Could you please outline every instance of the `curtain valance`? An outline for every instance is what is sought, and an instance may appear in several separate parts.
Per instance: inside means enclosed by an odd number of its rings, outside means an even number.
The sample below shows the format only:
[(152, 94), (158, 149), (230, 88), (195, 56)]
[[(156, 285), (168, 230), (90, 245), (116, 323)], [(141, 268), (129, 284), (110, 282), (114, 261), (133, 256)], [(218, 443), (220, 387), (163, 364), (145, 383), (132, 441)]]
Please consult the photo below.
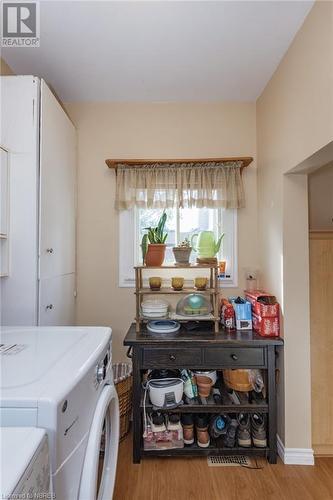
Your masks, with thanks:
[(135, 165), (117, 164), (116, 196), (116, 209), (125, 210), (135, 207), (146, 208), (166, 208), (178, 205), (183, 208), (241, 208), (245, 206), (245, 200), (243, 183), (241, 173), (242, 161), (233, 162), (173, 163)]

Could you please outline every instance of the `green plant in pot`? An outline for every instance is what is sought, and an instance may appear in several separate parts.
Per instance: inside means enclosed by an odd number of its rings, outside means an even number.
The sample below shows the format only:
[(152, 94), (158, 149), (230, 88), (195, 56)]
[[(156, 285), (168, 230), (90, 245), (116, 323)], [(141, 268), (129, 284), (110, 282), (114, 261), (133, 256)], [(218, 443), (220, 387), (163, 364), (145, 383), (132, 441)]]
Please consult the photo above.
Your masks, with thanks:
[(184, 238), (186, 239), (180, 243), (177, 247), (173, 247), (173, 251), (176, 263), (174, 264), (181, 266), (185, 265), (189, 265), (190, 253), (191, 255), (192, 248), (190, 242), (188, 238)]
[(148, 231), (143, 236), (141, 244), (143, 259), (143, 263), (148, 267), (162, 266), (165, 255), (166, 246), (165, 242), (169, 233), (163, 231), (164, 230), (167, 218), (167, 215), (164, 211), (159, 221), (157, 227), (152, 228), (152, 226), (144, 229)]

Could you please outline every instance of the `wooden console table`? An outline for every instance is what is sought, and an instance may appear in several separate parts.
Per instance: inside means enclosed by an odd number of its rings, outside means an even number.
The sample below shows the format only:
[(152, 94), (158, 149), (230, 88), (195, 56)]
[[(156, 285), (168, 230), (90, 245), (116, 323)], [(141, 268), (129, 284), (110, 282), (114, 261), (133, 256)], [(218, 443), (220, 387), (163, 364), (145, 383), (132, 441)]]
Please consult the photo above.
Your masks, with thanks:
[[(227, 333), (223, 331), (216, 333), (202, 330), (189, 332), (182, 327), (180, 331), (174, 334), (153, 334), (142, 329), (140, 333), (136, 333), (135, 324), (132, 324), (124, 340), (124, 345), (129, 347), (133, 363), (133, 463), (140, 463), (141, 457), (152, 456), (164, 456), (227, 455), (249, 455), (266, 456), (270, 463), (276, 463), (277, 457), (276, 433), (277, 429), (276, 388), (275, 372), (277, 347), (284, 345), (281, 338), (264, 338), (253, 332), (237, 332)], [(201, 405), (197, 404), (189, 405), (185, 404), (172, 410), (166, 409), (160, 411), (183, 413), (251, 413), (255, 412), (266, 413), (268, 417), (267, 430), (267, 448), (222, 448), (213, 444), (208, 448), (199, 448), (196, 444), (179, 449), (157, 450), (143, 450), (143, 404), (142, 371), (157, 368), (215, 369), (220, 370), (226, 368), (257, 368), (267, 370), (267, 400), (259, 404), (226, 404), (219, 405), (213, 404)], [(147, 412), (152, 411), (152, 407), (148, 405)]]

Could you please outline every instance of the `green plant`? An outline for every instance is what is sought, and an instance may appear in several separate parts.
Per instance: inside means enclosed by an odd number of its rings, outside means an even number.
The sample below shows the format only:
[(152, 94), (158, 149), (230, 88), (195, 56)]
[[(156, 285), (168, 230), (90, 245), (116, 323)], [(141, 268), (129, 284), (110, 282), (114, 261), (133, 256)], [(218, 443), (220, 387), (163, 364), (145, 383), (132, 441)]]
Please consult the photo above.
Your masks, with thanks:
[(181, 243), (177, 245), (177, 248), (191, 248), (191, 244), (190, 243), (189, 238), (185, 238)]
[(150, 227), (145, 228), (148, 232), (147, 234), (149, 242), (149, 243), (154, 244), (164, 244), (167, 238), (168, 234), (169, 233), (164, 233), (164, 230), (167, 218), (167, 213), (166, 215), (165, 210), (159, 220), (157, 227), (154, 228)]
[(148, 248), (148, 243), (153, 244), (165, 244), (166, 238), (167, 240), (168, 233), (164, 231), (165, 226), (167, 218), (167, 214), (164, 211), (159, 220), (157, 226), (153, 228), (148, 227), (144, 229), (148, 232), (143, 235), (141, 245), (143, 260), (145, 263), (145, 259)]

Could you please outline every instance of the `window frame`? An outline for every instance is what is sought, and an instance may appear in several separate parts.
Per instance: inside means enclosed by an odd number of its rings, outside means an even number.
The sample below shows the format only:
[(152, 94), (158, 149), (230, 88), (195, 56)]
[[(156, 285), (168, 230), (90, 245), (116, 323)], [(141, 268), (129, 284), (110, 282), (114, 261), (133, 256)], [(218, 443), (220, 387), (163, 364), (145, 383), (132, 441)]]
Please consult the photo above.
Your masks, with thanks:
[[(135, 208), (133, 209), (119, 212), (119, 224), (118, 233), (119, 237), (118, 244), (118, 286), (121, 288), (131, 288), (135, 287), (135, 280), (133, 268), (134, 267), (141, 241), (138, 241), (137, 223), (139, 210)], [(224, 232), (233, 235), (229, 240), (229, 247), (226, 253), (232, 262), (232, 276), (228, 278), (219, 278), (219, 283), (222, 288), (234, 288), (238, 286), (238, 221), (236, 209), (228, 209), (228, 217), (224, 216), (222, 221), (222, 209), (216, 209), (219, 210), (217, 227), (220, 235), (222, 232), (222, 223)], [(177, 206), (176, 211), (176, 229), (179, 236), (179, 209)], [(148, 286), (148, 279), (144, 285)], [(170, 270), (170, 276), (174, 271)]]

